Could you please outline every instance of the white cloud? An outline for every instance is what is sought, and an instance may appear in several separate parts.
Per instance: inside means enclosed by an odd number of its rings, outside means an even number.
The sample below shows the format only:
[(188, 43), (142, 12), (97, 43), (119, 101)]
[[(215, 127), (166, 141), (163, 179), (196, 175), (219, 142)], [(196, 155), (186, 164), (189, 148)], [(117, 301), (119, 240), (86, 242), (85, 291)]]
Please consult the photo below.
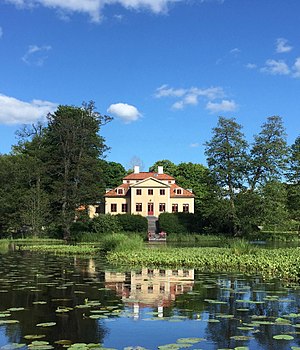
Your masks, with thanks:
[(238, 107), (236, 103), (232, 100), (223, 100), (220, 102), (213, 102), (209, 101), (206, 106), (206, 109), (210, 111), (212, 113), (227, 112), (231, 112), (236, 111)]
[(230, 50), (230, 53), (233, 54), (237, 54), (241, 53), (241, 50), (238, 48), (234, 48)]
[(262, 68), (261, 69), (262, 72), (267, 73), (274, 75), (288, 75), (290, 74), (290, 70), (287, 64), (282, 60), (280, 60), (268, 59), (266, 62), (266, 66)]
[(55, 111), (57, 107), (57, 104), (47, 101), (38, 100), (34, 100), (30, 102), (26, 102), (19, 100), (15, 98), (0, 94), (0, 124), (24, 124), (36, 122), (37, 120), (44, 119), (48, 113), (51, 113)]
[(179, 101), (175, 102), (172, 106), (172, 109), (180, 110), (184, 108), (184, 104), (183, 101)]
[(191, 143), (190, 146), (192, 148), (196, 148), (200, 146), (200, 144), (198, 143)]
[(187, 91), (186, 89), (181, 89), (183, 88), (178, 89), (170, 88), (165, 84), (160, 87), (156, 89), (155, 96), (155, 97), (159, 98), (164, 97), (180, 97), (184, 95)]
[(283, 53), (290, 52), (293, 48), (292, 46), (288, 45), (288, 40), (287, 40), (283, 38), (278, 38), (276, 41), (276, 52), (279, 53)]
[(248, 63), (247, 65), (246, 63), (246, 68), (251, 69), (256, 69), (257, 67), (257, 65), (253, 63)]
[(27, 51), (22, 58), (22, 59), (26, 64), (33, 65), (41, 66), (45, 63), (43, 62), (49, 57), (45, 54), (52, 49), (52, 47), (48, 45), (40, 46), (34, 45), (30, 45)]
[(0, 40), (3, 36), (3, 30), (1, 26), (0, 29)]
[(138, 120), (141, 116), (141, 114), (135, 106), (124, 103), (117, 103), (115, 104), (111, 104), (107, 110), (107, 112), (119, 118), (125, 122), (125, 123), (129, 123)]
[(292, 68), (293, 70), (293, 77), (296, 78), (300, 78), (300, 57), (298, 57), (295, 62)]
[(6, 0), (6, 2), (11, 3), (19, 7), (32, 7), (40, 5), (48, 8), (52, 8), (59, 11), (65, 11), (70, 13), (75, 12), (80, 13), (84, 13), (89, 15), (92, 21), (96, 22), (100, 22), (102, 18), (102, 11), (105, 6), (111, 5), (118, 4), (129, 10), (139, 10), (143, 9), (148, 10), (157, 14), (162, 13), (166, 13), (170, 4), (175, 3), (181, 2), (185, 2), (187, 0), (63, 0), (65, 1), (59, 0)]
[(189, 105), (198, 105), (199, 101), (199, 97), (208, 100), (214, 100), (225, 97), (224, 91), (221, 87), (201, 88), (195, 87), (187, 88), (176, 88), (170, 87), (166, 84), (156, 89), (154, 96), (157, 98), (172, 98), (179, 99), (172, 104), (172, 109), (180, 110)]

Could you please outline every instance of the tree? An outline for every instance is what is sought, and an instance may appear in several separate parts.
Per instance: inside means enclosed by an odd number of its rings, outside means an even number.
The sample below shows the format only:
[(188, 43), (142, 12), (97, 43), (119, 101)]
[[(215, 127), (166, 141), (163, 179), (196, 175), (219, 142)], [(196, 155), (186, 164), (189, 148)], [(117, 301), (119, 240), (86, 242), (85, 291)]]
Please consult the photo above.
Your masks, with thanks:
[(31, 232), (35, 236), (40, 235), (47, 224), (49, 217), (49, 200), (48, 195), (45, 190), (46, 178), (46, 171), (44, 159), (45, 158), (44, 137), (46, 127), (40, 123), (30, 125), (30, 127), (26, 126), (17, 132), (19, 139), (17, 145), (12, 148), (15, 155), (20, 155), (23, 162), (19, 173), (23, 174), (23, 191), (21, 199), (23, 203), (21, 207), (21, 221), (23, 225), (29, 227)]
[(107, 149), (104, 138), (99, 135), (100, 128), (112, 119), (110, 117), (100, 115), (95, 109), (94, 103), (90, 102), (89, 104), (85, 104), (81, 107), (67, 106), (59, 106), (56, 112), (48, 116), (48, 127), (45, 136), (45, 145), (48, 154), (47, 165), (47, 170), (49, 178), (49, 189), (51, 193), (51, 199), (52, 213), (57, 219), (57, 223), (62, 226), (64, 240), (69, 240), (71, 237), (70, 227), (76, 216), (76, 210), (82, 205), (87, 205), (98, 201), (103, 189), (103, 179), (100, 159), (104, 154)]
[(262, 217), (264, 228), (274, 229), (274, 231), (281, 229), (286, 229), (286, 224), (288, 220), (287, 201), (287, 194), (286, 185), (276, 180), (272, 180), (265, 184), (261, 189), (261, 194), (263, 203), (262, 212)]
[(251, 162), (250, 160), (249, 179), (250, 188), (253, 192), (257, 185), (263, 185), (269, 181), (281, 179), (280, 178), (286, 168), (288, 152), (288, 149), (286, 141), (286, 134), (281, 117), (277, 116), (272, 116), (267, 118), (267, 122), (262, 125), (261, 132), (257, 135), (254, 136), (254, 141), (250, 153)]
[(156, 161), (149, 169), (150, 172), (157, 172), (158, 170), (158, 166), (163, 166), (164, 173), (166, 173), (171, 176), (175, 176), (176, 171), (177, 167), (174, 163), (169, 160), (158, 160), (160, 161)]
[(122, 179), (126, 176), (126, 171), (124, 167), (119, 163), (113, 162), (108, 162), (104, 160), (102, 162), (103, 173), (104, 175), (104, 180), (106, 188), (114, 188), (118, 186), (122, 183)]
[(300, 136), (298, 136), (295, 141), (295, 142), (291, 147), (291, 153), (289, 167), (287, 176), (289, 181), (294, 184), (300, 185)]
[(248, 157), (246, 151), (248, 145), (241, 130), (242, 126), (236, 122), (235, 118), (228, 118), (220, 117), (218, 122), (217, 127), (213, 128), (213, 135), (211, 140), (205, 144), (206, 146), (205, 153), (207, 157), (207, 162), (209, 167), (216, 182), (219, 186), (224, 197), (229, 199), (231, 210), (231, 216), (233, 224), (233, 233), (237, 234), (239, 230), (239, 220), (237, 216), (236, 208), (235, 204), (236, 194), (243, 189), (246, 176), (247, 164)]
[(194, 163), (188, 162), (190, 163), (181, 163), (176, 167), (174, 171), (174, 175), (176, 179), (176, 183), (180, 186), (187, 189), (191, 189), (195, 196), (195, 211), (198, 212), (202, 211), (204, 200), (209, 196), (211, 196), (211, 192), (212, 180), (210, 176), (210, 173), (208, 168), (201, 164)]
[(298, 136), (295, 141), (295, 142), (291, 147), (291, 153), (289, 167), (287, 175), (289, 182), (287, 186), (288, 196), (288, 206), (290, 215), (292, 219), (298, 221), (298, 230), (300, 234), (300, 136)]

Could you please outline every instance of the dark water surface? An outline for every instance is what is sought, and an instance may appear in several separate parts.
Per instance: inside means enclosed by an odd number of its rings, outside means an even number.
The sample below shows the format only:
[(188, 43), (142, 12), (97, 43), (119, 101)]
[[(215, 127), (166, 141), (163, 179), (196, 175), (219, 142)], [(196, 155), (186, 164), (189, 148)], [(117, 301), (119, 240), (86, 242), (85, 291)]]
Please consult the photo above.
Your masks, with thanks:
[[(26, 252), (13, 252), (0, 255), (0, 350), (23, 349), (44, 350), (68, 348), (82, 350), (105, 348), (122, 349), (236, 349), (240, 350), (251, 349), (287, 349), (300, 350), (300, 290), (298, 286), (285, 286), (279, 281), (263, 282), (259, 276), (201, 273), (192, 269), (160, 269), (144, 268), (140, 270), (121, 269), (117, 270), (105, 265), (102, 258), (89, 259), (66, 257)], [(285, 339), (273, 339), (279, 335), (283, 335)]]

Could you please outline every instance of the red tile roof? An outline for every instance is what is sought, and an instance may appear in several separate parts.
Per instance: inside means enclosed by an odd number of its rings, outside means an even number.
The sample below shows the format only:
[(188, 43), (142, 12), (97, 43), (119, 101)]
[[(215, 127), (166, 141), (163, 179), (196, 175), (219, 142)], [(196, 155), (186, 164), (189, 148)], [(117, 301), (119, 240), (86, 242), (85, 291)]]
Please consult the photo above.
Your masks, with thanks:
[(140, 172), (138, 173), (132, 173), (124, 177), (124, 180), (144, 180), (144, 179), (152, 177), (157, 179), (160, 180), (175, 180), (174, 177), (171, 176), (167, 174), (159, 174), (155, 172)]
[[(126, 196), (130, 188), (130, 184), (121, 184), (121, 185), (114, 189), (109, 190), (104, 196), (107, 197), (122, 197)], [(118, 189), (124, 189), (123, 194), (118, 194)]]
[[(173, 198), (187, 197), (191, 197), (192, 198), (196, 196), (190, 191), (185, 189), (184, 189), (176, 184), (172, 184), (170, 190), (170, 197)], [(181, 189), (181, 194), (177, 194), (175, 190), (177, 189)]]

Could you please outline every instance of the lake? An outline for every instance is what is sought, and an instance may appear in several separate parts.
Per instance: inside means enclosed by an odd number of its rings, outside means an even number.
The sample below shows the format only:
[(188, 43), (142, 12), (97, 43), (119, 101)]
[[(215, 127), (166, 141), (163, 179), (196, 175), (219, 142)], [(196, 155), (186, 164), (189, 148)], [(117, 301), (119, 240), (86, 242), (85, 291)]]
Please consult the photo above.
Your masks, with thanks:
[(63, 257), (38, 253), (16, 251), (0, 255), (0, 350), (24, 349), (41, 350), (59, 349), (84, 350), (104, 348), (109, 349), (236, 349), (240, 350), (251, 349), (255, 350), (264, 349), (300, 349), (300, 287), (296, 285), (283, 285), (279, 280), (263, 281), (260, 276), (221, 273), (217, 274), (201, 273), (192, 269), (154, 269), (150, 267), (133, 270), (123, 267), (118, 269), (106, 265), (101, 257), (92, 259), (72, 257)]

